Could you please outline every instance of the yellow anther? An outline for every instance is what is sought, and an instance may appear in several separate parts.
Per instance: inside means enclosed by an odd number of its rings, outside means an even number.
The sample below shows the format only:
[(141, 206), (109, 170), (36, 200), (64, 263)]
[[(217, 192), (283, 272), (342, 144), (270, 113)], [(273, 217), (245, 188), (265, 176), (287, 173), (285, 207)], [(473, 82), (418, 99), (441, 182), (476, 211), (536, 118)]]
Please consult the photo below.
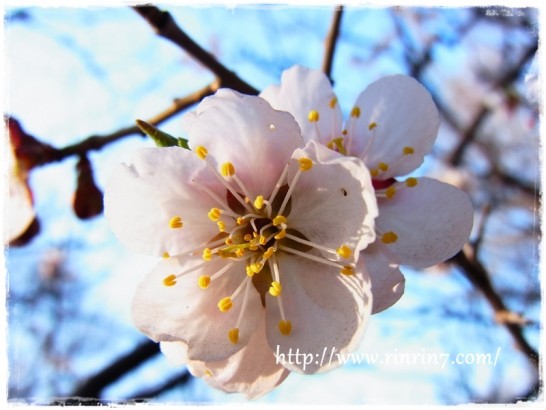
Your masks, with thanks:
[(308, 120), (311, 122), (318, 122), (319, 120), (319, 115), (318, 111), (314, 110), (311, 110), (308, 115)]
[(236, 220), (237, 225), (243, 225), (245, 222), (245, 218), (241, 217), (238, 217)]
[(225, 297), (219, 301), (217, 305), (220, 311), (222, 312), (226, 312), (232, 308), (233, 304), (231, 297)]
[(403, 148), (403, 155), (409, 155), (414, 154), (414, 148), (409, 146), (407, 146)]
[(259, 238), (259, 236), (258, 232), (254, 231), (253, 233), (253, 237), (255, 238)]
[(262, 195), (260, 195), (256, 197), (253, 204), (256, 209), (262, 209), (264, 205), (264, 199)]
[(243, 238), (245, 241), (250, 242), (253, 238), (254, 237), (250, 234), (249, 233), (245, 234)]
[(381, 240), (383, 243), (387, 244), (391, 244), (397, 241), (398, 237), (394, 232), (390, 231), (382, 235)]
[(281, 284), (279, 282), (275, 281), (273, 281), (269, 289), (269, 294), (272, 296), (277, 297), (281, 294), (282, 288)]
[(178, 229), (183, 227), (183, 223), (181, 218), (180, 216), (176, 216), (172, 218), (171, 218), (169, 222), (169, 227), (173, 229)]
[(231, 162), (227, 162), (223, 164), (222, 163), (220, 170), (222, 176), (227, 177), (235, 175), (235, 170), (234, 166)]
[(386, 172), (389, 168), (388, 164), (384, 163), (385, 162), (380, 162), (378, 165), (378, 167), (381, 171)]
[(255, 273), (259, 273), (263, 268), (263, 264), (258, 262), (256, 262), (249, 265), (251, 270)]
[(208, 152), (206, 148), (202, 146), (197, 146), (195, 150), (196, 155), (201, 159), (205, 159), (208, 154)]
[(407, 187), (415, 187), (418, 183), (418, 179), (413, 177), (409, 177), (406, 181), (405, 180)]
[(207, 275), (200, 275), (198, 279), (198, 286), (202, 289), (207, 289), (211, 282), (211, 277)]
[(254, 276), (255, 272), (251, 269), (250, 265), (247, 265), (246, 268), (246, 272), (247, 276), (252, 277)]
[(391, 186), (387, 188), (385, 192), (385, 195), (387, 199), (391, 199), (395, 196), (396, 190), (397, 189), (393, 186)]
[(279, 215), (275, 217), (272, 222), (274, 226), (277, 226), (282, 224), (286, 224), (287, 220), (286, 217), (282, 216), (283, 215)]
[(222, 221), (218, 221), (217, 224), (218, 228), (220, 232), (225, 232), (225, 228), (226, 228), (225, 222)]
[(282, 229), (279, 233), (274, 236), (274, 239), (278, 240), (283, 239), (286, 235), (286, 230), (284, 229)]
[(338, 101), (336, 97), (334, 97), (330, 100), (329, 104), (330, 108), (334, 109)]
[(170, 256), (171, 255), (167, 252), (163, 252), (162, 256), (164, 259), (168, 259)]
[(359, 107), (358, 106), (354, 106), (352, 110), (350, 115), (353, 117), (358, 118), (360, 117), (361, 112)]
[(332, 149), (334, 148), (334, 145), (333, 141), (331, 141), (326, 144), (327, 148)]
[(204, 375), (208, 377), (213, 377), (213, 373), (208, 369), (206, 369)]
[(348, 265), (341, 268), (340, 273), (344, 275), (351, 276), (349, 275), (354, 275), (354, 269), (352, 266)]
[(375, 129), (377, 127), (377, 123), (376, 122), (372, 122), (368, 125), (368, 129), (371, 130)]
[(337, 249), (336, 252), (339, 256), (346, 259), (351, 257), (353, 253), (351, 249), (346, 245), (343, 245)]
[(278, 324), (278, 326), (280, 333), (284, 335), (288, 335), (290, 334), (292, 329), (292, 325), (290, 321), (288, 320), (280, 320)]
[(234, 328), (228, 331), (228, 337), (230, 341), (234, 344), (237, 344), (239, 339), (239, 330), (238, 328)]
[(225, 239), (224, 243), (227, 245), (232, 245), (234, 242), (232, 238), (230, 237), (229, 237)]
[(302, 171), (306, 171), (310, 170), (313, 166), (313, 162), (310, 158), (304, 157), (298, 159), (299, 165), (299, 169)]
[(342, 136), (337, 138), (334, 138), (331, 142), (335, 145), (339, 153), (346, 155), (347, 152), (344, 145)]
[(172, 274), (164, 278), (163, 282), (164, 286), (170, 287), (175, 285), (177, 283), (176, 279), (176, 275)]
[(277, 250), (273, 247), (270, 247), (264, 252), (263, 257), (265, 260), (269, 259), (276, 251)]
[(265, 245), (267, 241), (267, 237), (266, 237), (262, 235), (262, 236), (259, 237), (259, 244), (261, 245)]
[(370, 170), (370, 173), (372, 177), (377, 177), (379, 173), (379, 170), (377, 169), (374, 169)]
[(235, 254), (237, 257), (241, 257), (244, 256), (245, 252), (246, 251), (242, 248), (238, 248), (235, 252)]
[(212, 258), (212, 252), (210, 248), (205, 248), (203, 251), (202, 258), (206, 261), (210, 261)]
[(208, 216), (211, 221), (218, 221), (221, 215), (221, 210), (218, 208), (213, 208), (209, 211)]

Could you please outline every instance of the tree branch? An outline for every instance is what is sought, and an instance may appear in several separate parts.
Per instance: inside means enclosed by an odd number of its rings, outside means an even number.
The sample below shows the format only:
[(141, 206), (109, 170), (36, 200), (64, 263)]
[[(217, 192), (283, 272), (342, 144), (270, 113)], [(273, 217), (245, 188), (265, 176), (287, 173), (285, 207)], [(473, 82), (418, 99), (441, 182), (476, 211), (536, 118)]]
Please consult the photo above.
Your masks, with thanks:
[(136, 393), (127, 402), (144, 400), (154, 398), (165, 392), (174, 388), (180, 385), (184, 385), (191, 381), (192, 377), (190, 373), (186, 370), (184, 372), (173, 377), (162, 384), (156, 387), (147, 390), (143, 390)]
[(325, 44), (325, 50), (322, 67), (322, 70), (330, 80), (333, 85), (333, 80), (331, 76), (332, 69), (335, 50), (340, 31), (341, 21), (343, 13), (343, 6), (338, 6), (335, 10), (330, 30), (326, 39)]
[(122, 376), (127, 373), (158, 353), (159, 353), (159, 345), (151, 341), (146, 341), (140, 345), (131, 352), (123, 356), (88, 380), (77, 389), (72, 396), (85, 399), (87, 398), (96, 399), (100, 398), (101, 393), (104, 388), (118, 380)]
[(490, 280), (486, 269), (476, 257), (471, 248), (467, 246), (450, 260), (457, 265), (465, 276), (475, 287), (481, 291), (495, 312), (495, 316), (498, 322), (504, 325), (514, 339), (517, 348), (525, 354), (533, 366), (538, 370), (539, 360), (539, 355), (537, 351), (529, 345), (523, 334), (521, 320), (511, 320), (520, 316), (508, 310), (501, 297), (495, 290)]
[(169, 12), (163, 11), (154, 6), (148, 5), (142, 6), (132, 6), (132, 8), (148, 22), (154, 29), (158, 35), (172, 42), (180, 47), (216, 75), (220, 83), (220, 87), (225, 87), (233, 89), (246, 94), (257, 95), (259, 91), (241, 79), (233, 72), (229, 70), (223, 65), (211, 54), (205, 50), (194, 41), (183, 31), (178, 26), (172, 17)]

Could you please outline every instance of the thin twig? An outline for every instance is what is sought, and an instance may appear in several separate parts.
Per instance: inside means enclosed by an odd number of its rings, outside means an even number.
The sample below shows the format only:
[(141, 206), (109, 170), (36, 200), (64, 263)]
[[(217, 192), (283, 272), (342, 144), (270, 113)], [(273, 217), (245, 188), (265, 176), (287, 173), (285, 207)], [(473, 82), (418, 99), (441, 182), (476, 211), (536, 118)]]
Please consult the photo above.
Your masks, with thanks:
[[(111, 143), (122, 139), (127, 136), (139, 134), (144, 135), (136, 125), (132, 125), (118, 130), (110, 134), (104, 135), (93, 135), (77, 143), (59, 149), (55, 149), (48, 151), (47, 155), (42, 156), (36, 165), (43, 165), (64, 160), (66, 158), (72, 156), (81, 156), (93, 150), (98, 150)], [(207, 96), (211, 95), (218, 89), (219, 85), (216, 81), (183, 98), (176, 99), (170, 107), (147, 120), (150, 124), (157, 125), (163, 122), (198, 102)]]
[(132, 8), (148, 22), (154, 29), (158, 35), (172, 42), (180, 47), (216, 75), (221, 87), (225, 87), (233, 89), (246, 94), (257, 95), (259, 91), (240, 78), (233, 72), (229, 70), (222, 64), (211, 54), (205, 50), (189, 37), (176, 23), (169, 12), (163, 11), (154, 6), (148, 5), (142, 6), (133, 6)]
[(325, 42), (325, 50), (323, 62), (322, 66), (322, 70), (330, 80), (333, 85), (333, 80), (331, 74), (333, 65), (334, 57), (335, 50), (340, 31), (342, 15), (343, 15), (343, 6), (339, 6), (335, 9), (331, 27)]
[[(479, 127), (490, 111), (486, 106), (482, 106), (471, 125), (465, 132), (463, 137), (454, 151), (449, 162), (454, 166), (458, 166), (461, 162), (466, 149), (477, 136)], [(495, 89), (508, 86), (518, 79), (522, 73), (524, 68), (535, 55), (538, 49), (538, 45), (535, 41), (522, 55), (518, 62), (515, 64), (494, 82), (492, 86)]]

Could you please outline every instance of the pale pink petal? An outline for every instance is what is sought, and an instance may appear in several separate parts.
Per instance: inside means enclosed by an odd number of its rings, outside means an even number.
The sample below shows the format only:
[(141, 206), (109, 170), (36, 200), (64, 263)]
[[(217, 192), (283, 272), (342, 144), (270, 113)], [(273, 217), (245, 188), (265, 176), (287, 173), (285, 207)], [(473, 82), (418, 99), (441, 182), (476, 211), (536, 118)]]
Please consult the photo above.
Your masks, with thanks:
[[(294, 158), (308, 157), (315, 163), (311, 169), (302, 173), (297, 182), (297, 186), (291, 198), (291, 211), (288, 217), (288, 226), (300, 232), (310, 241), (335, 249), (343, 245), (348, 245), (355, 253), (364, 248), (375, 239), (374, 220), (378, 213), (376, 201), (368, 170), (359, 159), (343, 156), (311, 140), (304, 149), (297, 150), (294, 154)], [(289, 180), (293, 180), (297, 167), (297, 161), (293, 161), (289, 174)]]
[[(325, 371), (340, 365), (338, 354), (343, 354), (354, 350), (360, 341), (372, 308), (372, 298), (368, 276), (364, 269), (363, 261), (359, 261), (354, 275), (347, 276), (340, 274), (339, 269), (300, 257), (280, 254), (278, 260), (282, 293), (278, 297), (282, 302), (286, 320), (290, 321), (292, 325), (291, 334), (285, 335), (280, 333), (278, 324), (282, 317), (277, 299), (268, 294), (266, 301), (267, 338), (272, 349), (278, 354), (278, 358), (287, 369), (309, 374), (319, 371)], [(294, 356), (297, 352), (305, 355), (296, 360)]]
[(244, 289), (233, 302), (233, 307), (226, 312), (221, 312), (217, 305), (220, 300), (231, 295), (247, 276), (243, 262), (237, 262), (226, 272), (217, 279), (212, 281), (207, 289), (201, 289), (198, 285), (198, 277), (205, 274), (211, 276), (222, 268), (228, 261), (221, 259), (213, 259), (200, 269), (177, 278), (175, 286), (165, 286), (163, 282), (164, 278), (181, 273), (203, 262), (202, 258), (194, 257), (179, 261), (173, 258), (160, 262), (139, 286), (133, 301), (132, 314), (135, 325), (150, 338), (156, 341), (184, 341), (189, 345), (188, 356), (191, 360), (212, 361), (224, 360), (245, 346), (257, 327), (262, 314), (262, 308), (259, 294), (251, 285), (248, 290), (246, 304), (239, 327), (239, 341), (235, 345), (228, 339), (228, 332), (236, 327), (243, 304), (245, 293)]
[(391, 263), (387, 257), (380, 248), (386, 246), (376, 242), (365, 249), (361, 254), (360, 259), (364, 262), (371, 281), (371, 288), (373, 296), (373, 305), (372, 314), (378, 313), (394, 305), (403, 295), (405, 286), (405, 279), (397, 265)]
[(287, 113), (274, 110), (265, 100), (259, 97), (244, 95), (228, 89), (221, 89), (213, 96), (204, 99), (194, 112), (190, 112), (183, 117), (182, 124), (189, 137), (189, 146), (194, 150), (201, 146), (207, 150), (208, 154), (206, 160), (210, 162), (211, 166), (217, 169), (224, 163), (231, 162), (235, 168), (235, 172), (247, 187), (252, 197), (260, 195), (269, 195), (295, 149), (303, 145), (300, 129), (293, 117)]
[[(268, 87), (259, 95), (270, 103), (273, 108), (291, 113), (296, 119), (302, 130), (302, 134), (306, 141), (314, 140), (326, 144), (333, 139), (341, 136), (342, 120), (342, 113), (329, 80), (322, 72), (297, 65), (284, 71), (281, 78), (281, 84)], [(314, 111), (318, 114), (317, 121), (310, 121), (310, 111)], [(315, 119), (315, 114), (311, 114), (311, 119)]]
[(290, 372), (276, 361), (274, 353), (270, 348), (265, 337), (265, 318), (262, 316), (259, 328), (253, 335), (245, 347), (225, 360), (214, 362), (192, 361), (187, 358), (187, 346), (182, 342), (161, 342), (161, 350), (173, 365), (187, 364), (189, 370), (195, 377), (201, 377), (211, 386), (227, 392), (236, 392), (245, 394), (250, 399), (255, 399), (267, 393), (284, 381)]
[(12, 145), (6, 145), (8, 176), (8, 197), (3, 229), (4, 241), (7, 243), (21, 236), (29, 227), (35, 217), (35, 213), (33, 203), (32, 193), (28, 184), (26, 172), (19, 169)]
[[(348, 144), (348, 154), (363, 158), (366, 164), (371, 170), (376, 169), (380, 171), (376, 179), (388, 179), (396, 176), (405, 175), (418, 167), (422, 162), (425, 155), (429, 153), (436, 138), (440, 120), (438, 112), (430, 94), (422, 85), (413, 78), (401, 75), (395, 75), (382, 78), (369, 85), (359, 96), (355, 104), (360, 115), (351, 115), (348, 120), (347, 129), (349, 133)], [(386, 171), (378, 168), (381, 162), (389, 166)]]
[[(208, 219), (207, 214), (210, 209), (219, 205), (193, 181), (199, 174), (202, 181), (208, 172), (204, 170), (205, 164), (190, 151), (176, 147), (169, 148), (148, 148), (137, 151), (130, 164), (118, 166), (107, 183), (104, 197), (105, 207), (105, 214), (113, 231), (121, 242), (133, 251), (160, 256), (165, 252), (174, 255), (190, 250), (208, 241), (218, 233), (217, 227)], [(176, 216), (180, 217), (183, 224), (182, 228), (174, 229), (170, 227), (170, 220)]]
[(386, 244), (389, 253), (395, 258), (392, 262), (404, 265), (410, 265), (417, 268), (423, 268), (431, 266), (446, 260), (458, 252), (469, 238), (473, 222), (473, 208), (468, 195), (463, 191), (450, 185), (428, 178), (418, 178), (416, 186), (410, 188), (401, 183), (396, 184), (396, 193), (392, 199), (378, 199), (380, 214), (376, 221), (378, 240), (386, 233), (393, 232), (397, 237), (396, 241)]

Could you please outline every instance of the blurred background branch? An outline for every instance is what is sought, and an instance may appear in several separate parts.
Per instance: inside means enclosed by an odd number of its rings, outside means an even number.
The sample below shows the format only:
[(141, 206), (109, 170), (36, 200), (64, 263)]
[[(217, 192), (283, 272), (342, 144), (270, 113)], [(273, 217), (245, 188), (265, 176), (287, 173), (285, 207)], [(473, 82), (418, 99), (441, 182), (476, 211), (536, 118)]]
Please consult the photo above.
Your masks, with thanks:
[(325, 75), (329, 78), (331, 83), (333, 84), (332, 71), (334, 59), (334, 55), (337, 42), (340, 32), (341, 23), (343, 12), (343, 6), (338, 6), (333, 13), (333, 17), (330, 29), (326, 39), (325, 40), (325, 47), (322, 66), (322, 70)]

